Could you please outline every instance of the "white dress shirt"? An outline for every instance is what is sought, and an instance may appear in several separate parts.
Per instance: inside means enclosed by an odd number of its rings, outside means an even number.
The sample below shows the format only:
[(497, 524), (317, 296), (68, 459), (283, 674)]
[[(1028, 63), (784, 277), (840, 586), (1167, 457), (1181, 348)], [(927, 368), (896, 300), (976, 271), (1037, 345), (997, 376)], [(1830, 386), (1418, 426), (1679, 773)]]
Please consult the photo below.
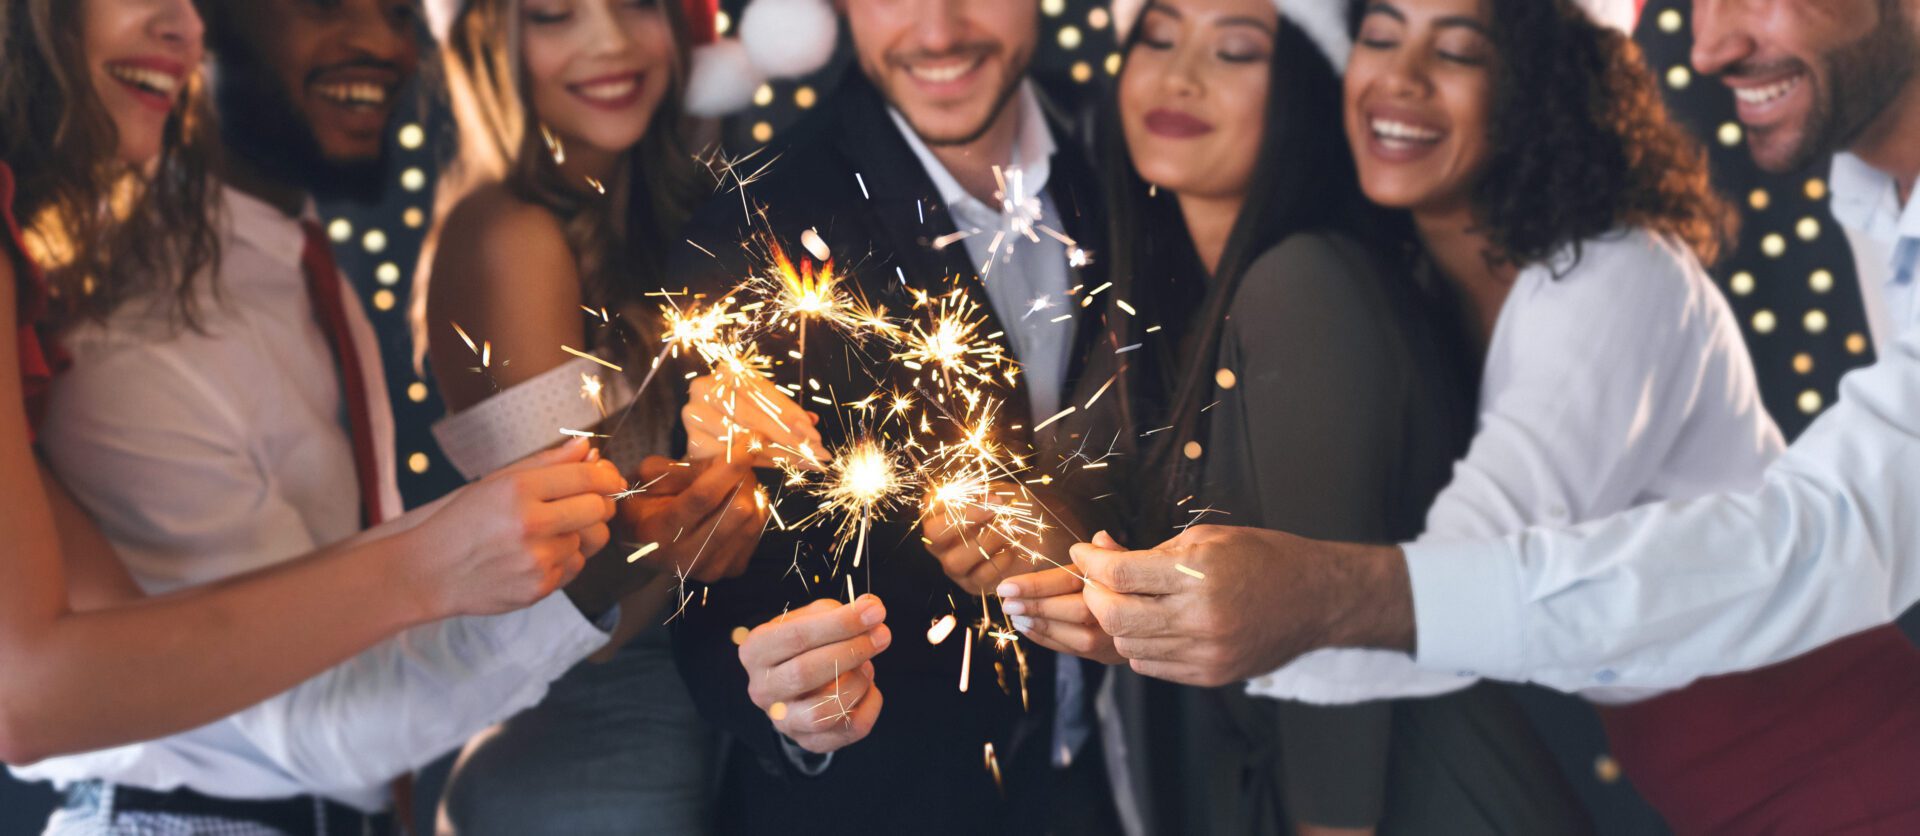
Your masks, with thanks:
[(1866, 273), (1884, 269), (1878, 315), (1901, 331), (1873, 366), (1843, 377), (1839, 399), (1768, 469), (1758, 491), (1651, 505), (1573, 528), (1534, 528), (1500, 540), (1407, 546), (1420, 664), (1440, 671), (1465, 670), (1572, 691), (1598, 684), (1659, 688), (1679, 687), (1698, 677), (1765, 666), (1894, 619), (1920, 595), (1920, 353), (1910, 286), (1920, 259), (1920, 200), (1899, 207), (1891, 177), (1855, 167), (1843, 154), (1832, 180), (1836, 214), (1871, 249), (1855, 253)]
[[(1586, 241), (1576, 266), (1565, 269), (1566, 256), (1521, 271), (1499, 312), (1485, 360), (1476, 433), (1464, 458), (1430, 509), (1421, 543), (1455, 542), (1504, 535), (1538, 523), (1561, 524), (1600, 517), (1645, 503), (1753, 488), (1785, 444), (1761, 401), (1757, 379), (1732, 311), (1691, 252), (1678, 244), (1638, 229)], [(1377, 650), (1321, 650), (1248, 684), (1254, 694), (1326, 704), (1433, 695), (1463, 688), (1478, 680), (1465, 673), (1417, 669), (1408, 654)], [(1605, 702), (1648, 695), (1646, 691), (1588, 691)]]
[[(76, 362), (53, 390), (41, 445), (63, 481), (92, 513), (142, 588), (158, 594), (274, 565), (357, 535), (360, 525), (359, 493), (335, 361), (310, 304), (300, 258), (304, 240), (298, 221), (245, 194), (227, 188), (218, 291), (202, 286), (201, 333), (173, 325), (165, 300), (125, 307), (104, 326), (83, 326), (66, 339)], [(162, 791), (183, 787), (226, 798), (270, 798), (315, 793), (371, 812), (386, 806), (386, 782), (463, 743), (471, 734), (539, 701), (548, 683), (604, 643), (608, 635), (585, 620), (558, 592), (531, 608), (502, 616), (454, 619), (415, 628), (252, 708), (191, 731), (158, 740), (47, 761), (14, 771), (22, 778), (67, 783), (95, 779)], [(392, 428), (376, 340), (350, 285), (342, 282), (349, 327), (363, 360), (381, 467), (383, 507), (400, 508), (392, 468)], [(389, 523), (395, 530), (418, 523), (422, 510)]]

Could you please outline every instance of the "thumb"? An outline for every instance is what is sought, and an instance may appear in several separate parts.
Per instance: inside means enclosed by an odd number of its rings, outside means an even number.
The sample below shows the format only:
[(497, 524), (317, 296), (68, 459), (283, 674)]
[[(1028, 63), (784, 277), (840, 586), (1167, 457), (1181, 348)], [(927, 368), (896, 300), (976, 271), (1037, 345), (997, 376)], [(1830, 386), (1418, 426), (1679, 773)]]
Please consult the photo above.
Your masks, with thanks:
[(1091, 541), (1094, 546), (1101, 549), (1114, 550), (1124, 550), (1123, 546), (1104, 530), (1096, 533)]
[(573, 437), (559, 446), (538, 452), (504, 467), (495, 473), (511, 473), (551, 466), (585, 461), (591, 447), (588, 438)]

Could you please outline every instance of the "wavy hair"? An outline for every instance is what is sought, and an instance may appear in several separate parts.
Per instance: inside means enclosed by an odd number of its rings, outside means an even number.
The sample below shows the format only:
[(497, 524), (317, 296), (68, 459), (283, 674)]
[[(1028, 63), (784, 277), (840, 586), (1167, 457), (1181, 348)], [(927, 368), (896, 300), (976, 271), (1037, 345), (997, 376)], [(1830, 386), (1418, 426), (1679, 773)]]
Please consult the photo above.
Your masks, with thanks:
[(1669, 113), (1637, 45), (1625, 34), (1598, 24), (1570, 0), (1491, 0), (1491, 35), (1498, 57), (1489, 134), (1492, 158), (1473, 196), (1482, 222), (1498, 256), (1516, 264), (1543, 263), (1570, 245), (1576, 262), (1581, 241), (1624, 227), (1646, 228), (1685, 242), (1706, 265), (1714, 263), (1735, 232), (1737, 215), (1712, 189), (1704, 148)]
[(211, 214), (218, 206), (213, 180), (213, 124), (204, 93), (204, 79), (194, 74), (166, 124), (162, 149), (156, 161), (143, 169), (118, 160), (119, 130), (92, 84), (81, 31), (81, 3), (68, 0), (7, 0), (0, 13), (0, 125), (0, 156), (13, 170), (18, 183), (14, 210), (23, 227), (31, 257), (42, 267), (57, 298), (52, 326), (80, 319), (101, 320), (127, 300), (155, 293), (172, 293), (176, 312), (187, 325), (195, 324), (195, 278), (217, 266), (220, 247)]

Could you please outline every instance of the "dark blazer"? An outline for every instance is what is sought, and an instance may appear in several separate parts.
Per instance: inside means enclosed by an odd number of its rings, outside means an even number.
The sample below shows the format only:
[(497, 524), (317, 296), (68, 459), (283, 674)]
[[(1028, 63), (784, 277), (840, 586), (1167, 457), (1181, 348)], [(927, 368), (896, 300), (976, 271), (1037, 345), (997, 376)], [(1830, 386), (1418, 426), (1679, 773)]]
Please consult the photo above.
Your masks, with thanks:
[[(790, 767), (768, 718), (747, 698), (747, 681), (730, 636), (812, 599), (846, 597), (846, 578), (832, 575), (831, 531), (768, 532), (745, 575), (698, 593), (674, 627), (676, 654), (695, 701), (732, 739), (719, 810), (720, 832), (944, 833), (1037, 832), (1044, 822), (1055, 659), (1029, 642), (1028, 707), (1010, 660), (998, 686), (990, 644), (976, 644), (970, 691), (957, 690), (963, 640), (930, 647), (921, 632), (941, 615), (957, 612), (963, 624), (977, 618), (982, 602), (965, 597), (944, 575), (910, 521), (874, 524), (862, 568), (846, 567), (860, 592), (872, 591), (886, 603), (895, 640), (873, 663), (886, 705), (869, 738), (837, 752), (827, 772), (809, 779)], [(748, 190), (748, 201), (765, 207), (765, 224), (797, 258), (801, 232), (815, 227), (866, 300), (898, 315), (910, 314), (913, 300), (901, 281), (926, 292), (965, 286), (990, 320), (994, 314), (962, 245), (935, 251), (930, 242), (955, 228), (933, 184), (886, 112), (882, 97), (860, 73), (851, 70), (839, 89), (765, 154), (778, 160)], [(724, 290), (750, 271), (739, 243), (762, 225), (745, 217), (739, 195), (727, 191), (697, 211), (686, 229), (690, 242), (671, 254), (668, 274), (700, 291)], [(874, 371), (907, 392), (913, 372), (890, 363), (861, 365), (859, 353), (824, 326), (814, 325), (807, 336), (806, 375), (820, 382), (820, 395), (840, 405), (875, 392)], [(1056, 122), (1060, 149), (1053, 159), (1048, 187), (1069, 234), (1097, 252), (1102, 228), (1092, 172)], [(830, 446), (860, 429), (859, 417), (815, 402), (805, 406), (822, 414), (820, 429)], [(1006, 389), (1005, 424), (1031, 424), (1024, 386)], [(1001, 789), (983, 766), (983, 748), (992, 743), (1005, 781)], [(794, 521), (810, 509), (802, 496), (781, 501), (782, 517)], [(1032, 445), (1028, 432), (1006, 428), (998, 437), (1015, 450)], [(1095, 288), (1103, 279), (1098, 265), (1078, 269), (1074, 282)], [(778, 380), (793, 381), (792, 366), (781, 366)], [(1077, 342), (1090, 340), (1094, 328), (1080, 327)], [(982, 327), (983, 334), (1004, 330), (997, 320)]]

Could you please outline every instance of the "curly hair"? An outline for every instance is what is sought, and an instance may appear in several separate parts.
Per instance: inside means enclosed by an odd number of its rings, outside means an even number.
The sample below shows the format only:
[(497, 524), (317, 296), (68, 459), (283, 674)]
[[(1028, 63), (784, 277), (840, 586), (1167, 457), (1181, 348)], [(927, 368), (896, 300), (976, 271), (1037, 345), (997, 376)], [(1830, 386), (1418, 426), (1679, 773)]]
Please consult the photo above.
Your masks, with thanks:
[(1572, 0), (1491, 0), (1492, 39), (1499, 56), (1490, 129), (1491, 160), (1473, 198), (1498, 256), (1516, 264), (1544, 262), (1570, 245), (1577, 262), (1579, 242), (1624, 227), (1646, 228), (1686, 243), (1705, 264), (1712, 264), (1735, 232), (1736, 214), (1712, 189), (1704, 148), (1679, 124), (1672, 120), (1637, 46), (1627, 35), (1593, 22)]
[(218, 263), (219, 246), (211, 215), (218, 198), (210, 179), (213, 167), (212, 121), (199, 75), (193, 76), (167, 122), (160, 157), (147, 169), (118, 159), (119, 131), (93, 86), (82, 44), (80, 3), (57, 0), (10, 0), (0, 8), (0, 120), (0, 159), (12, 168), (18, 181), (15, 207), (34, 260), (42, 266), (60, 303), (55, 306), (54, 327), (75, 319), (102, 319), (124, 301), (151, 293), (172, 292), (177, 316), (188, 326), (194, 325), (195, 278)]

